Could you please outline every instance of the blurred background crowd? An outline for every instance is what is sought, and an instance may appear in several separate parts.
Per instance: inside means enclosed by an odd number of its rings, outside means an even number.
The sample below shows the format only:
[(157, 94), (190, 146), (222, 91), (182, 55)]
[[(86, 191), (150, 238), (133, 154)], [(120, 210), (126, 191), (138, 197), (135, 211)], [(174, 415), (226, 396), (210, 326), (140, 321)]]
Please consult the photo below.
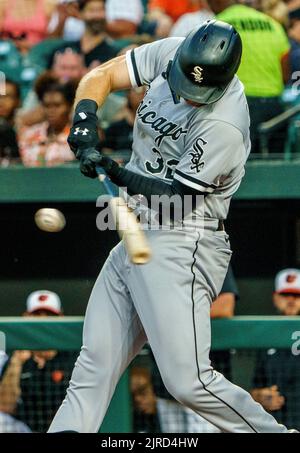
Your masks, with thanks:
[[(135, 46), (170, 36), (180, 38), (205, 21), (215, 16), (234, 25), (241, 35), (243, 43), (243, 58), (238, 74), (245, 87), (251, 119), (252, 158), (270, 157), (298, 151), (298, 87), (300, 79), (300, 0), (247, 0), (239, 2), (229, 0), (126, 0), (0, 0), (0, 94), (0, 165), (4, 167), (18, 163), (28, 166), (52, 166), (67, 163), (75, 159), (66, 142), (76, 87), (83, 75), (97, 66)], [(99, 139), (106, 152), (121, 152), (120, 161), (129, 160), (135, 111), (144, 94), (143, 89), (133, 89), (128, 92), (112, 94), (99, 113)]]

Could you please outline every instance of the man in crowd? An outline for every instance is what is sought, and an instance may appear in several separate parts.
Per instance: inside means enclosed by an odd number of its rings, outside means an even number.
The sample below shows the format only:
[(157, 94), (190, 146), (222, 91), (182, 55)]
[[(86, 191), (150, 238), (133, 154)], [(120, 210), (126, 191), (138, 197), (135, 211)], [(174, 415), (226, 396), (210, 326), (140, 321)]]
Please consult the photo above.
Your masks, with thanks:
[(105, 0), (81, 0), (79, 4), (80, 16), (85, 25), (85, 30), (80, 40), (72, 42), (71, 44), (78, 52), (83, 54), (86, 67), (90, 69), (109, 60), (117, 55), (118, 50), (108, 36), (106, 31), (107, 21), (106, 23)]
[[(295, 426), (296, 429), (300, 430), (300, 379), (299, 356), (293, 355), (291, 350), (281, 349), (277, 350), (273, 348), (258, 354), (254, 377), (252, 394), (253, 398), (263, 405), (265, 409), (272, 413), (279, 423)], [(273, 295), (273, 302), (279, 314), (283, 316), (300, 316), (300, 269), (285, 269), (278, 273), (275, 279), (275, 291)]]
[[(48, 78), (56, 79), (58, 83), (66, 83), (72, 81), (76, 82), (80, 80), (86, 72), (83, 55), (79, 53), (71, 47), (66, 47), (55, 52), (49, 71), (45, 71), (36, 79), (36, 83), (39, 80), (49, 76)], [(39, 100), (34, 87), (28, 93), (18, 114), (18, 125), (20, 129), (23, 126), (30, 126), (39, 123), (45, 119), (44, 110)]]
[[(45, 432), (51, 421), (64, 396), (78, 352), (62, 352), (54, 350), (38, 351), (21, 350), (14, 351), (3, 366), (0, 381), (0, 412), (7, 414), (24, 423), (34, 432)], [(50, 317), (55, 316), (59, 317), (63, 315), (60, 297), (55, 293), (50, 291), (42, 290), (31, 293), (27, 299), (26, 310), (23, 316), (32, 317)], [(2, 432), (11, 432), (10, 427), (4, 426), (2, 421), (0, 428)]]
[(141, 366), (133, 366), (130, 371), (130, 386), (133, 405), (133, 428), (134, 432), (153, 433), (160, 433), (161, 429), (159, 419), (157, 398), (155, 394), (152, 381), (151, 370), (149, 367)]
[(127, 37), (135, 35), (138, 31), (138, 27), (141, 23), (143, 19), (144, 14), (144, 10), (142, 0), (106, 0), (106, 11), (107, 27), (107, 31), (110, 36), (115, 39), (127, 38)]

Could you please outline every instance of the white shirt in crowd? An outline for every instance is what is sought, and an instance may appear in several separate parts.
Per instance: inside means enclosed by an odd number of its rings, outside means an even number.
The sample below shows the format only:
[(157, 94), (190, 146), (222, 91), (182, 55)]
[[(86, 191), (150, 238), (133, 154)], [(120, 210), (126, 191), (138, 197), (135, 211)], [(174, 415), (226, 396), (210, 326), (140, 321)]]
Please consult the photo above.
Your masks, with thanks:
[(187, 13), (181, 16), (176, 22), (173, 26), (170, 32), (169, 37), (185, 37), (190, 31), (199, 26), (207, 20), (211, 19), (214, 17), (213, 13), (204, 9), (199, 11), (191, 13)]
[[(126, 20), (138, 25), (143, 20), (144, 10), (141, 0), (106, 0), (106, 18), (108, 22), (116, 20)], [(77, 41), (81, 39), (85, 29), (85, 25), (83, 21), (77, 18), (72, 17), (68, 17), (65, 22), (63, 34), (63, 39), (70, 41)], [(52, 16), (48, 26), (48, 31), (51, 32), (58, 26), (58, 13), (55, 11)], [(62, 3), (70, 2), (74, 0), (58, 0)]]
[(126, 20), (132, 22), (137, 25), (140, 24), (143, 19), (144, 13), (144, 8), (141, 0), (106, 0), (105, 9), (106, 7), (106, 18), (108, 23), (115, 20)]

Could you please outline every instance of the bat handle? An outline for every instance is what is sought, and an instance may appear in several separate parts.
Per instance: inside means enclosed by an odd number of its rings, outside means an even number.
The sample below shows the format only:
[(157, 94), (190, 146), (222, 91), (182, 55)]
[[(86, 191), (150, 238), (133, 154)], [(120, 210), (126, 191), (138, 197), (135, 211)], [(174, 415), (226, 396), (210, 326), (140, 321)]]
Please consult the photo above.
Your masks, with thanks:
[(98, 179), (102, 182), (104, 181), (107, 176), (105, 171), (102, 167), (98, 166), (96, 166), (96, 171), (98, 175)]

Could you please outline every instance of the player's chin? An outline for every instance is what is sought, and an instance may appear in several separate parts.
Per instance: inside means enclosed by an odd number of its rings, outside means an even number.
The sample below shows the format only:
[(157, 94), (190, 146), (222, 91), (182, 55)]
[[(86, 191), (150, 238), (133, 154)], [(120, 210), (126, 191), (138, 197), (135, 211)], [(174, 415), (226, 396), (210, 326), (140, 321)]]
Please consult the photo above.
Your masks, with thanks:
[(296, 307), (290, 307), (286, 308), (285, 312), (283, 313), (287, 316), (296, 316), (300, 314), (300, 312), (299, 308), (295, 306)]

